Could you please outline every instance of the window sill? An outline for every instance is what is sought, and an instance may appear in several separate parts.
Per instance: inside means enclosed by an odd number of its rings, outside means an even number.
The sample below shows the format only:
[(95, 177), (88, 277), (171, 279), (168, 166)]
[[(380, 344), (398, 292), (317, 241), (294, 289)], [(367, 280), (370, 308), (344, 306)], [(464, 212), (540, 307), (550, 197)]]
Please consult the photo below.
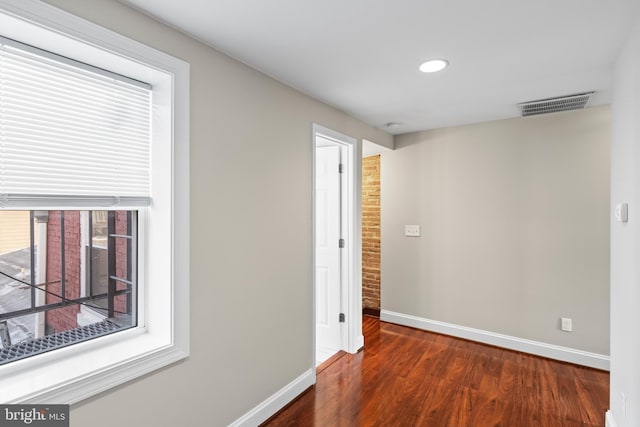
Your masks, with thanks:
[(91, 339), (95, 339), (102, 336), (117, 332), (124, 329), (124, 328), (108, 320), (103, 320), (91, 324), (66, 331), (49, 335), (36, 339), (30, 339), (0, 350), (0, 365), (51, 351)]
[[(141, 327), (98, 338), (27, 359), (14, 362), (0, 368), (3, 386), (0, 392), (0, 403), (38, 403), (45, 402), (53, 404), (61, 403), (68, 404), (74, 403), (167, 365), (188, 357), (188, 353), (175, 346), (165, 337), (155, 336)], [(91, 382), (85, 381), (90, 377)]]

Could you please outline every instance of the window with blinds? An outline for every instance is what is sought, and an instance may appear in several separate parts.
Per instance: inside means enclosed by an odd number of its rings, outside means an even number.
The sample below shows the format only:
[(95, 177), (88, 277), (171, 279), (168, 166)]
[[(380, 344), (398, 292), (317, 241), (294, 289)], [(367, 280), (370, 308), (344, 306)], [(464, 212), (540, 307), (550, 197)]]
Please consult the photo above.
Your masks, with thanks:
[[(6, 249), (0, 257), (0, 366), (5, 364), (129, 328), (137, 326), (137, 293), (138, 211), (150, 205), (150, 165), (151, 89), (149, 85), (5, 38), (0, 38), (0, 243)], [(10, 230), (20, 230), (18, 238), (8, 239)]]
[(189, 246), (189, 116), (189, 63), (41, 1), (0, 1), (0, 57), (0, 401), (18, 403), (40, 401), (72, 404), (181, 360), (189, 356)]
[(150, 205), (150, 119), (151, 91), (149, 85), (4, 38), (0, 38), (0, 208), (146, 206)]

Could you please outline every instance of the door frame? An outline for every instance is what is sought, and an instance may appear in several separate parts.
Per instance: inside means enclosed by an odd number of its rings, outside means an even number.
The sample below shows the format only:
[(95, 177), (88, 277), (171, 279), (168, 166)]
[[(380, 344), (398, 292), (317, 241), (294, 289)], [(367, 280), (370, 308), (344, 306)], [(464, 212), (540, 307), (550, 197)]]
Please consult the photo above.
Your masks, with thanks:
[(316, 343), (316, 285), (315, 281), (316, 259), (315, 242), (316, 228), (316, 198), (315, 183), (316, 141), (318, 136), (328, 139), (342, 147), (344, 155), (342, 162), (344, 166), (343, 179), (342, 219), (345, 248), (342, 253), (342, 275), (343, 285), (341, 306), (346, 318), (342, 333), (341, 350), (354, 354), (364, 346), (364, 338), (362, 332), (362, 291), (361, 287), (362, 263), (361, 219), (361, 145), (357, 139), (343, 134), (320, 125), (313, 123), (312, 130), (312, 302), (313, 347), (311, 365), (315, 373)]

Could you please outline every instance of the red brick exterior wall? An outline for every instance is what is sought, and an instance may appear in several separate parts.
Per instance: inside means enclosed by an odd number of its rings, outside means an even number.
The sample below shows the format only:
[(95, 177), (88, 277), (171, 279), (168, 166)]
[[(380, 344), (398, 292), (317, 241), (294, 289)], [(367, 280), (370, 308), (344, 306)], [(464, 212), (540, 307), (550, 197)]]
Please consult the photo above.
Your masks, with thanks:
[[(80, 215), (79, 211), (65, 211), (64, 217), (65, 237), (65, 298), (80, 298), (80, 293)], [(46, 282), (61, 281), (61, 216), (60, 211), (50, 211), (47, 232), (47, 269)], [(77, 320), (78, 306), (68, 306), (68, 307), (47, 311), (45, 318), (46, 325), (54, 332), (58, 332), (78, 327)], [(48, 284), (47, 290), (61, 296), (61, 282)], [(46, 303), (60, 303), (61, 299), (48, 293), (46, 297)]]
[(362, 302), (363, 308), (377, 311), (380, 310), (380, 288), (381, 284), (380, 259), (380, 155), (363, 158), (362, 171), (362, 281), (363, 285), (362, 294)]
[[(81, 244), (81, 227), (79, 211), (64, 211), (65, 241), (65, 297), (69, 299), (79, 298), (81, 294), (81, 253), (84, 249)], [(50, 211), (47, 232), (47, 275), (46, 280), (49, 284), (47, 290), (57, 295), (61, 295), (61, 243), (61, 216), (60, 211)], [(77, 316), (80, 309), (79, 304), (58, 309), (46, 311), (45, 320), (48, 332), (60, 332), (78, 327)], [(116, 238), (116, 276), (127, 279), (127, 239), (121, 238)], [(127, 235), (127, 211), (116, 211), (116, 234)], [(115, 305), (116, 315), (127, 312), (126, 295), (122, 295), (115, 298)], [(46, 304), (60, 302), (62, 299), (47, 293)], [(116, 282), (116, 288), (120, 290), (126, 288), (126, 283)]]

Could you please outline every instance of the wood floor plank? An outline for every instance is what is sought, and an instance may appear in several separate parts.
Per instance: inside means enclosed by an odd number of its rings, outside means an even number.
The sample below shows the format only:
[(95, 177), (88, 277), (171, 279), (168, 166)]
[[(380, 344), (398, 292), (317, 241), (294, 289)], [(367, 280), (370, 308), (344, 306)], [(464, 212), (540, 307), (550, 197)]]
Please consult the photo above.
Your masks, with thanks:
[(606, 372), (542, 358), (383, 322), (371, 317), (363, 317), (365, 349), (356, 355), (345, 354), (335, 359), (317, 375), (317, 384), (292, 404), (264, 424), (269, 427), (288, 426), (375, 426), (476, 427), (600, 427), (604, 426), (604, 414), (608, 407), (609, 376)]

